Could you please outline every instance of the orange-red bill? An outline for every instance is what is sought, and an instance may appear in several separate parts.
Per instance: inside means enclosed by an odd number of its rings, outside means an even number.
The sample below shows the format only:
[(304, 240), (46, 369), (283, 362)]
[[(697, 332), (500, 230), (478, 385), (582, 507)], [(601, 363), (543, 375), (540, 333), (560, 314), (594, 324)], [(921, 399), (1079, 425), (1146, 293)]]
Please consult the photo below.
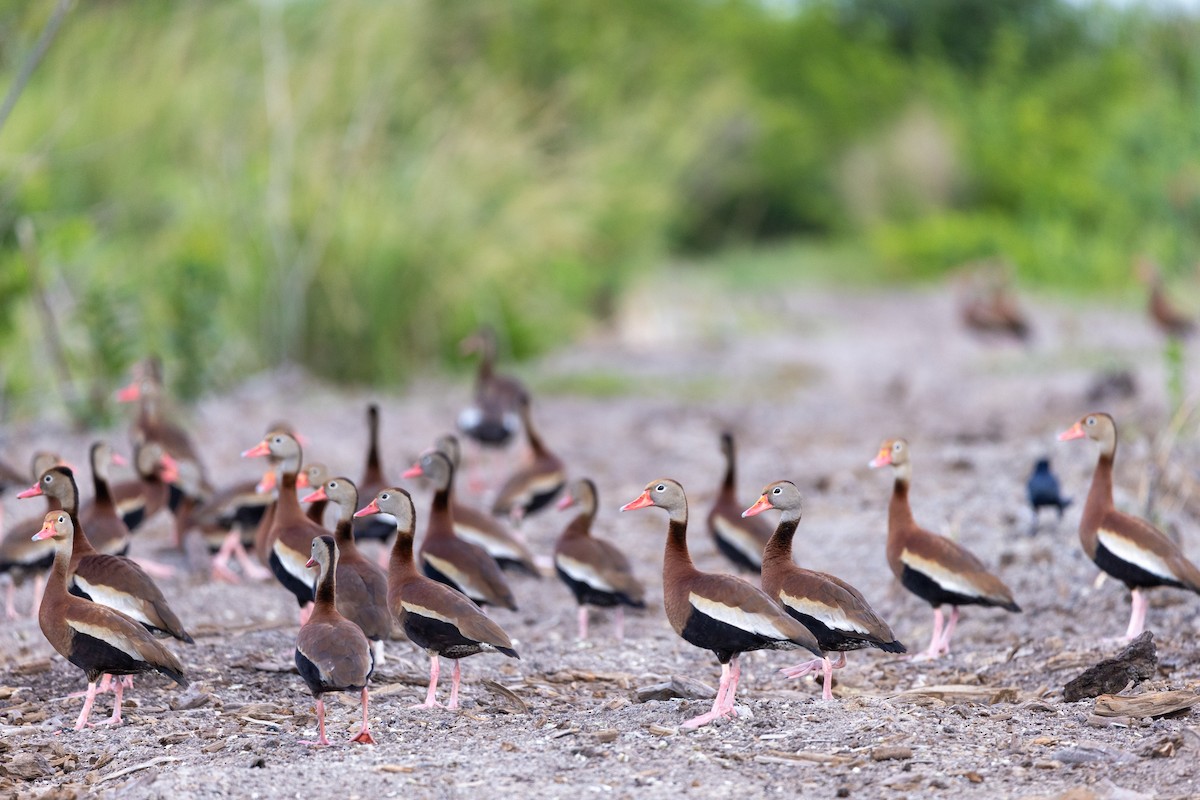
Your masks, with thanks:
[(300, 502), (307, 503), (315, 502), (321, 500), (328, 500), (328, 497), (323, 486), (301, 499)]
[(756, 515), (773, 507), (764, 493), (755, 504), (743, 511), (741, 515), (743, 518)]
[(355, 512), (354, 517), (361, 517), (373, 514), (382, 513), (377, 501), (373, 499), (367, 506)]
[(650, 496), (649, 491), (645, 491), (637, 498), (622, 506), (619, 510), (625, 511), (638, 509), (648, 507), (653, 505), (653, 501)]
[(892, 464), (891, 452), (889, 448), (883, 447), (879, 452), (875, 458), (868, 463), (868, 466), (872, 468), (878, 468)]
[(1057, 436), (1057, 441), (1067, 441), (1086, 437), (1086, 433), (1081, 423), (1077, 422), (1070, 428)]
[(419, 463), (417, 463), (404, 472), (403, 472), (401, 477), (406, 478), (411, 478), (423, 476), (424, 473)]
[(23, 499), (43, 495), (40, 485), (36, 483), (28, 489), (21, 491), (17, 496), (18, 499)]
[(118, 390), (115, 394), (115, 399), (119, 402), (125, 403), (137, 401), (141, 397), (140, 384), (136, 381)]
[(319, 564), (315, 559), (311, 558), (305, 564), (305, 568), (312, 568), (317, 566)]
[(265, 439), (257, 445), (249, 449), (242, 452), (241, 456), (245, 458), (254, 457), (266, 456), (270, 454), (269, 443)]
[(574, 503), (574, 499), (568, 491), (557, 501), (556, 506), (558, 510), (564, 510), (570, 507)]

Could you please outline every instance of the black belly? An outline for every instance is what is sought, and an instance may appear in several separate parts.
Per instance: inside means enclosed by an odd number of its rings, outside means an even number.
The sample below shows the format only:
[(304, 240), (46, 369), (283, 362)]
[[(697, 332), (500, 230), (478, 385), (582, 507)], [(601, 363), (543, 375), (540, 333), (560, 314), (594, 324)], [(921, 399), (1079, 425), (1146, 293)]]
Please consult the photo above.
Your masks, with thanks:
[(967, 595), (945, 589), (939, 584), (924, 574), (906, 565), (901, 577), (902, 585), (910, 591), (923, 599), (935, 608), (945, 605), (959, 606), (968, 605), (975, 605), (994, 606), (998, 604), (985, 597), (974, 595)]
[(748, 558), (741, 550), (734, 546), (722, 537), (718, 533), (714, 533), (714, 541), (719, 552), (741, 569), (751, 572), (758, 573), (761, 571), (761, 565)]
[(1163, 586), (1168, 586), (1184, 588), (1181, 582), (1163, 577), (1148, 571), (1117, 556), (1105, 547), (1102, 543), (1098, 543), (1096, 555), (1093, 560), (1099, 568), (1111, 576), (1127, 585), (1130, 589)]
[(285, 569), (276, 553), (272, 551), (269, 560), (269, 565), (272, 572), (282, 585), (296, 596), (298, 604), (301, 608), (314, 600), (314, 594), (312, 585), (304, 583)]
[(564, 485), (565, 481), (555, 485), (552, 489), (539, 493), (533, 495), (525, 506), (525, 513), (528, 515), (544, 508), (555, 499)]
[(127, 511), (122, 514), (122, 519), (131, 532), (136, 530), (142, 523), (145, 519), (145, 507), (144, 504)]
[(51, 551), (45, 555), (33, 561), (28, 562), (10, 561), (0, 562), (0, 573), (12, 573), (15, 580), (22, 580), (28, 575), (46, 571), (53, 563), (55, 552)]
[(397, 526), (393, 523), (380, 519), (376, 516), (355, 519), (354, 530), (355, 541), (369, 540), (388, 541), (396, 532)]
[(683, 639), (697, 647), (713, 651), (722, 665), (726, 663), (734, 656), (744, 652), (761, 649), (793, 649), (799, 646), (786, 639), (775, 639), (751, 632), (715, 619), (693, 608), (681, 633)]
[(817, 640), (822, 650), (827, 651), (848, 651), (866, 648), (875, 643), (863, 637), (863, 634), (849, 633), (829, 627), (822, 621), (810, 615), (801, 613), (790, 607), (785, 606), (784, 610), (792, 617), (804, 625)]
[(485, 417), (472, 427), (462, 429), (464, 433), (481, 444), (490, 446), (501, 447), (508, 443), (513, 435), (515, 429), (505, 424), (503, 419), (489, 418)]
[(620, 592), (611, 592), (594, 588), (585, 582), (574, 579), (560, 568), (556, 566), (557, 574), (572, 592), (580, 605), (590, 605), (600, 607), (614, 607), (620, 605), (625, 605), (637, 608), (645, 608), (644, 602), (634, 600), (624, 593)]
[(483, 651), (483, 647), (479, 643), (464, 636), (457, 627), (444, 621), (424, 616), (407, 610), (403, 622), (403, 628), (410, 641), (422, 648), (452, 659), (463, 658)]
[(134, 658), (125, 652), (114, 647), (103, 640), (75, 630), (67, 660), (74, 665), (85, 671), (89, 682), (94, 682), (102, 674), (107, 673), (113, 675), (130, 675), (155, 670), (147, 662)]

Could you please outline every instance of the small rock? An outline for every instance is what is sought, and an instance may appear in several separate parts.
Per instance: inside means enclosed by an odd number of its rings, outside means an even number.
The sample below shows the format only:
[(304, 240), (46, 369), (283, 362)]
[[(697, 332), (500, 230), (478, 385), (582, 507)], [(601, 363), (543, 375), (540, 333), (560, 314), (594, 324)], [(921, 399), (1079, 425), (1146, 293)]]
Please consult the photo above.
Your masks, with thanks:
[(604, 729), (602, 730), (596, 731), (594, 735), (596, 740), (601, 743), (610, 743), (618, 738), (620, 732), (615, 729)]
[(210, 702), (213, 698), (212, 694), (205, 692), (189, 692), (171, 704), (172, 709), (177, 711), (184, 710), (191, 710), (202, 707)]
[(179, 744), (192, 738), (192, 734), (188, 732), (178, 732), (161, 736), (158, 741), (160, 745), (170, 745)]
[(904, 760), (913, 758), (913, 752), (911, 748), (906, 746), (892, 745), (884, 745), (874, 748), (871, 752), (871, 757), (873, 761)]
[(969, 771), (964, 775), (968, 780), (970, 782), (976, 784), (982, 783), (984, 780), (983, 776), (978, 773), (973, 771)]
[(712, 700), (716, 695), (716, 690), (703, 682), (683, 676), (672, 676), (669, 681), (659, 683), (636, 689), (635, 694), (637, 702), (658, 701), (678, 698), (690, 700)]
[(1139, 755), (1145, 758), (1169, 758), (1174, 757), (1183, 744), (1183, 737), (1177, 733), (1161, 737), (1155, 741), (1144, 745), (1139, 751)]
[(1100, 762), (1113, 764), (1133, 761), (1135, 757), (1126, 751), (1098, 744), (1084, 744), (1074, 747), (1061, 749), (1054, 752), (1051, 757), (1059, 763), (1080, 764)]
[(849, 788), (843, 786), (838, 788), (836, 792), (836, 797), (840, 798), (844, 798), (849, 797), (851, 792)]
[(1104, 694), (1115, 694), (1131, 683), (1135, 685), (1154, 676), (1157, 663), (1156, 649), (1151, 631), (1144, 631), (1114, 658), (1101, 661), (1088, 669), (1065, 685), (1063, 692), (1064, 701), (1071, 702)]
[(52, 775), (54, 770), (46, 759), (40, 753), (19, 752), (0, 767), (4, 774), (10, 777), (25, 781), (32, 781)]

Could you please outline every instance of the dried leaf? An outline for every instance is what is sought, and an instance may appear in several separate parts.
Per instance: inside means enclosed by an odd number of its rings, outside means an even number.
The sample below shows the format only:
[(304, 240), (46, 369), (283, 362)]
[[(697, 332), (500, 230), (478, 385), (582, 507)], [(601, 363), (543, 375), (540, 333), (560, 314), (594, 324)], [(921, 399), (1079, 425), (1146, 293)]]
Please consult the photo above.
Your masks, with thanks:
[(1185, 690), (1153, 692), (1134, 696), (1102, 695), (1096, 698), (1095, 711), (1097, 715), (1108, 717), (1124, 716), (1129, 717), (1160, 717), (1188, 709), (1200, 702), (1200, 696), (1194, 692)]

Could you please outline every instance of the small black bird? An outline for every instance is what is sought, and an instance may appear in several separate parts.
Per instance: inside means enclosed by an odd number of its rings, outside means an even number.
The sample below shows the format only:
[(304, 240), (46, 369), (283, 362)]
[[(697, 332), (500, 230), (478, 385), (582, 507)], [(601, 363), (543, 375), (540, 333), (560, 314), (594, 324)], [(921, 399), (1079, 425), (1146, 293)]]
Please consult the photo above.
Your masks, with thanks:
[(1040, 509), (1044, 507), (1056, 507), (1058, 511), (1058, 518), (1061, 520), (1065, 508), (1071, 503), (1071, 499), (1062, 497), (1058, 478), (1050, 471), (1049, 458), (1039, 458), (1027, 482), (1027, 496), (1032, 512), (1030, 535), (1037, 533)]

